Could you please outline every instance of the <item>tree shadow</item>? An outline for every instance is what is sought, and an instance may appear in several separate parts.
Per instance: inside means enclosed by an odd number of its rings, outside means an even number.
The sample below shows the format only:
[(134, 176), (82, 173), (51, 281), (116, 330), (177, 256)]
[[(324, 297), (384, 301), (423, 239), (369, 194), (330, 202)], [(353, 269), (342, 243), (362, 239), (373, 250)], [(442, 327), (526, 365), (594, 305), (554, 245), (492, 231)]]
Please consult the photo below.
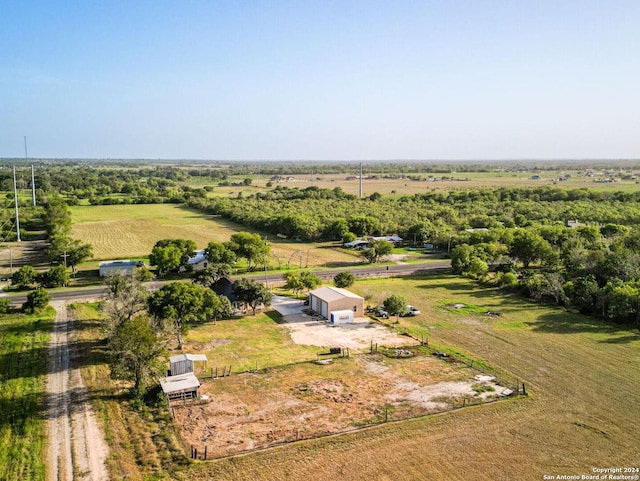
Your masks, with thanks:
[(620, 337), (601, 340), (598, 342), (617, 344), (627, 343), (640, 340), (640, 333), (634, 333), (630, 326), (612, 324), (601, 320), (573, 312), (567, 311), (557, 311), (559, 312), (546, 313), (538, 316), (537, 320), (523, 323), (528, 326), (535, 332), (567, 334), (588, 333), (613, 335), (620, 334)]

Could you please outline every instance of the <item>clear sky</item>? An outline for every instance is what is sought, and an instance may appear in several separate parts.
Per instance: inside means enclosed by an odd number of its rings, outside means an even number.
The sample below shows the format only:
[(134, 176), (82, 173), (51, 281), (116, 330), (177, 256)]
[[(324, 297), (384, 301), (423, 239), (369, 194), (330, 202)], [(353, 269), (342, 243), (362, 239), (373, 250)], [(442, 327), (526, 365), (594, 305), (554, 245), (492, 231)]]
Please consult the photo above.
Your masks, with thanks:
[(592, 0), (357, 1), (309, 0), (148, 1), (0, 0), (0, 157), (24, 157), (23, 135), (28, 137), (29, 157), (297, 160), (600, 158), (640, 158), (640, 1)]

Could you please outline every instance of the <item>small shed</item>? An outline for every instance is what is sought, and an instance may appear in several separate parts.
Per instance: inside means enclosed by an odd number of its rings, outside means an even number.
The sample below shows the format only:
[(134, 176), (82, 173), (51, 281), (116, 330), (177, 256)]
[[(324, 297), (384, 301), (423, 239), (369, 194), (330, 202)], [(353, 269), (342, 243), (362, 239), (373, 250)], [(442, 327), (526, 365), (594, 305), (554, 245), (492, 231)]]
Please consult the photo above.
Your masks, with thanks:
[(102, 278), (110, 273), (120, 272), (126, 274), (132, 274), (134, 269), (137, 267), (142, 267), (140, 266), (145, 265), (139, 261), (125, 260), (115, 260), (111, 261), (105, 261), (99, 263), (99, 274)]
[(319, 314), (323, 317), (328, 319), (331, 312), (349, 310), (353, 312), (354, 317), (362, 317), (364, 314), (364, 298), (345, 289), (335, 287), (325, 286), (309, 292), (309, 305), (311, 310)]
[(351, 310), (344, 310), (340, 311), (330, 311), (330, 323), (334, 325), (349, 324), (354, 322), (354, 312)]
[(160, 380), (161, 388), (169, 400), (195, 399), (199, 397), (199, 391), (200, 383), (196, 376), (192, 373), (187, 373), (179, 375), (162, 378)]
[(178, 354), (170, 357), (170, 375), (173, 376), (181, 375), (187, 373), (194, 373), (194, 362), (207, 362), (207, 357), (203, 354)]

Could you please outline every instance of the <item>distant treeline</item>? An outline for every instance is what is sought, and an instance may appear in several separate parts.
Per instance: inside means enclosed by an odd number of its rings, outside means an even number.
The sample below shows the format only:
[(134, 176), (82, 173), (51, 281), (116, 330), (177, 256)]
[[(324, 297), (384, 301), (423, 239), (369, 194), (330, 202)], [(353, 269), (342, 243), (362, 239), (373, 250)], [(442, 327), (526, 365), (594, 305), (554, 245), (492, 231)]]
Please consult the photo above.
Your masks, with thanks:
[(578, 220), (583, 223), (635, 225), (640, 224), (640, 192), (601, 192), (584, 189), (566, 190), (548, 187), (531, 189), (521, 188), (480, 189), (439, 193), (418, 194), (395, 199), (385, 198), (375, 193), (363, 200), (344, 193), (341, 188), (323, 189), (313, 186), (302, 189), (279, 187), (269, 192), (236, 198), (191, 198), (188, 203), (191, 207), (205, 211), (260, 230), (307, 240), (341, 240), (348, 231), (358, 236), (396, 234), (410, 240), (427, 240), (441, 246), (448, 244), (451, 233), (455, 244), (458, 231), (473, 228), (524, 227), (540, 224), (564, 223), (569, 220)]

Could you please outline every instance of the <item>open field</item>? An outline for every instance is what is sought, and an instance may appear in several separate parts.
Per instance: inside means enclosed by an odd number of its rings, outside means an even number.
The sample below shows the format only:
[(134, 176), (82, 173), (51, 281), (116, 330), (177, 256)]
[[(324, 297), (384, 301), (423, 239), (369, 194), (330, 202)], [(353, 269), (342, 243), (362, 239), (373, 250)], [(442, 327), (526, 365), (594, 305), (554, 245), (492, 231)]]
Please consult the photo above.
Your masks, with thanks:
[(45, 480), (46, 410), (46, 382), (48, 366), (47, 352), (52, 322), (56, 314), (52, 308), (38, 315), (10, 314), (0, 316), (0, 479), (7, 481), (30, 480)]
[[(564, 174), (572, 174), (567, 180), (557, 181), (561, 174), (557, 171), (525, 172), (466, 172), (406, 174), (421, 180), (412, 180), (408, 178), (384, 179), (382, 175), (365, 169), (365, 176), (378, 175), (377, 179), (363, 179), (363, 195), (367, 196), (375, 192), (385, 195), (397, 196), (431, 192), (447, 192), (453, 190), (463, 190), (475, 188), (524, 187), (551, 187), (563, 189), (584, 188), (607, 191), (640, 191), (640, 186), (635, 179), (624, 180), (618, 179), (611, 183), (601, 183), (593, 181), (607, 176), (586, 177), (574, 171), (565, 171)], [(236, 196), (240, 191), (245, 195), (262, 191), (267, 191), (277, 186), (297, 187), (302, 189), (311, 186), (331, 189), (339, 187), (348, 194), (359, 195), (359, 179), (346, 180), (349, 175), (358, 175), (356, 171), (351, 174), (304, 174), (291, 176), (290, 180), (273, 182), (273, 187), (267, 188), (268, 176), (255, 176), (251, 186), (216, 186), (209, 196)], [(535, 174), (541, 178), (532, 179)], [(234, 179), (237, 183), (243, 179)], [(458, 180), (447, 180), (451, 178)]]
[[(635, 466), (640, 455), (636, 440), (640, 427), (640, 370), (640, 336), (637, 331), (609, 326), (589, 318), (559, 309), (540, 305), (454, 276), (437, 275), (413, 278), (358, 281), (352, 290), (372, 297), (372, 305), (392, 291), (405, 295), (423, 314), (412, 318), (401, 318), (398, 329), (428, 334), (430, 344), (495, 367), (499, 373), (511, 373), (526, 384), (529, 397), (479, 406), (315, 440), (296, 442), (266, 451), (213, 462), (184, 464), (181, 448), (175, 443), (175, 430), (163, 409), (131, 410), (119, 395), (119, 387), (107, 379), (108, 372), (98, 357), (91, 365), (92, 381), (85, 381), (95, 395), (99, 414), (105, 422), (113, 458), (110, 465), (116, 480), (128, 472), (132, 479), (142, 479), (143, 474), (158, 473), (158, 478), (208, 480), (345, 479), (538, 480), (545, 474), (591, 474), (592, 467)], [(236, 321), (224, 321), (214, 325), (197, 327), (189, 333), (191, 347), (211, 343), (205, 350), (212, 360), (209, 365), (228, 364), (236, 351), (222, 351), (233, 344), (221, 342), (242, 326)], [(275, 321), (257, 315), (254, 326), (247, 317), (248, 349), (243, 355), (249, 367), (255, 358), (250, 352), (259, 347), (260, 332), (282, 327)], [(327, 371), (300, 373), (301, 382), (283, 378), (281, 382), (296, 385), (311, 382), (311, 396), (321, 395), (326, 391), (313, 385), (313, 379), (340, 378), (341, 363), (335, 363), (336, 375)], [(280, 362), (290, 347), (276, 350), (277, 340), (260, 361), (260, 368)], [(249, 374), (225, 379), (250, 385), (259, 377)], [(82, 331), (86, 336), (100, 337), (94, 327)], [(235, 348), (241, 353), (242, 343), (238, 337)], [(466, 304), (460, 310), (450, 307), (456, 303)], [(485, 315), (487, 310), (501, 314), (495, 317)], [(223, 385), (207, 381), (215, 389)], [(414, 371), (405, 368), (404, 376)]]
[[(184, 238), (194, 240), (199, 248), (204, 248), (211, 241), (221, 242), (229, 240), (232, 234), (242, 231), (255, 231), (218, 217), (205, 214), (173, 204), (144, 205), (75, 206), (71, 208), (73, 224), (72, 236), (93, 245), (94, 259), (116, 259), (145, 256), (149, 254), (157, 240), (168, 238)], [(355, 254), (334, 248), (335, 244), (329, 243), (298, 243), (270, 237), (268, 241), (272, 243), (270, 263), (274, 267), (279, 266), (286, 267), (290, 262), (293, 267), (311, 267), (340, 264), (360, 263), (361, 261)]]

